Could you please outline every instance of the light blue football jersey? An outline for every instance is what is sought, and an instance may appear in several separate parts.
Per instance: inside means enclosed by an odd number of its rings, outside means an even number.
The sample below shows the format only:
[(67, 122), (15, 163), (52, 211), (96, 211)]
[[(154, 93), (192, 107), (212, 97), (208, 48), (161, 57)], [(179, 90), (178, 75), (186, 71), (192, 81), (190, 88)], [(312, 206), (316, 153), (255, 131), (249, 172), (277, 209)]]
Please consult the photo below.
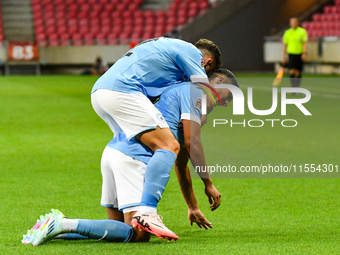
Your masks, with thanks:
[[(155, 105), (158, 110), (160, 111), (167, 122), (171, 131), (180, 144), (181, 147), (184, 146), (184, 138), (182, 130), (179, 130), (178, 126), (181, 119), (189, 119), (198, 122), (200, 125), (201, 117), (201, 106), (203, 91), (198, 86), (185, 81), (184, 83), (174, 85), (164, 91), (159, 100)], [(129, 141), (124, 133), (122, 132), (109, 142), (107, 146), (115, 149), (131, 157), (139, 160), (147, 164), (153, 154), (153, 151), (143, 144), (133, 138)]]
[(160, 37), (148, 40), (143, 42), (130, 50), (121, 58), (98, 79), (92, 89), (92, 93), (98, 89), (107, 89), (127, 93), (142, 93), (149, 97), (154, 97), (158, 96), (171, 85), (181, 83), (189, 80), (192, 75), (203, 75), (207, 77), (204, 68), (203, 56), (200, 50), (190, 43), (177, 39)]

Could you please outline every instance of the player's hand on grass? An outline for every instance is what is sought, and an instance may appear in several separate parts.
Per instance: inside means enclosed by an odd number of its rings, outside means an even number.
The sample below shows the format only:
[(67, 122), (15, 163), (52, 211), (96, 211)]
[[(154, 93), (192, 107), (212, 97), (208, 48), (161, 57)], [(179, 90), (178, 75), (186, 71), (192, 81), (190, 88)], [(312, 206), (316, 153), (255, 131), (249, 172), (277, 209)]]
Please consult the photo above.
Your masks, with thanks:
[(221, 202), (221, 195), (213, 185), (212, 184), (208, 186), (206, 186), (205, 190), (205, 194), (206, 194), (209, 200), (211, 211), (213, 211), (218, 208)]
[(204, 228), (207, 230), (209, 229), (207, 228), (213, 228), (212, 225), (205, 217), (201, 212), (199, 209), (190, 209), (189, 207), (188, 212), (188, 217), (190, 221), (190, 225), (192, 226), (194, 222), (201, 228), (203, 227)]

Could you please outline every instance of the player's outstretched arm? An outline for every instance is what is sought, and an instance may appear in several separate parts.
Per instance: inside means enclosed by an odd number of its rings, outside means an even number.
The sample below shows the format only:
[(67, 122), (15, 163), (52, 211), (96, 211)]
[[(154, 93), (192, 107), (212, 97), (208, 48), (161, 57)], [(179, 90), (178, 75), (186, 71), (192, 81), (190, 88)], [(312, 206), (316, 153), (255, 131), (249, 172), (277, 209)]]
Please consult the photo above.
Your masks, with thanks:
[(211, 179), (208, 171), (199, 171), (201, 169), (206, 169), (207, 167), (204, 154), (203, 146), (201, 142), (200, 136), (200, 132), (201, 126), (197, 122), (188, 120), (183, 120), (184, 143), (192, 164), (198, 171), (196, 171), (204, 183), (205, 185), (205, 192), (209, 199), (209, 203), (211, 204), (211, 211), (217, 209), (221, 202), (221, 195), (214, 186)]
[(189, 168), (187, 165), (189, 159), (189, 155), (184, 147), (179, 153), (179, 154), (175, 163), (175, 169), (178, 181), (184, 198), (188, 206), (188, 217), (190, 221), (191, 227), (194, 221), (201, 229), (202, 227), (207, 229), (212, 227), (211, 223), (207, 220), (201, 212), (198, 207), (197, 201), (192, 187), (192, 182)]

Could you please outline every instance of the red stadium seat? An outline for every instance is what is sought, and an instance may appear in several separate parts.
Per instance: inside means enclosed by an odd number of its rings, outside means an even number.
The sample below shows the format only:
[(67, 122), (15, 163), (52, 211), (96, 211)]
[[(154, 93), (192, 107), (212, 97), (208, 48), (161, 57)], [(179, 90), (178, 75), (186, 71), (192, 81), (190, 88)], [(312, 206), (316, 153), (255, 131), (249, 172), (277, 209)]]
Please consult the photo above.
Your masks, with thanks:
[(116, 34), (120, 34), (121, 33), (123, 29), (122, 30), (122, 26), (118, 25), (114, 26), (113, 25), (112, 32), (112, 33)]
[(163, 18), (167, 17), (166, 16), (166, 12), (163, 10), (159, 10), (155, 12), (155, 16), (158, 18), (162, 17)]
[(133, 26), (132, 25), (130, 26), (124, 26), (122, 32), (123, 33), (131, 34), (132, 30), (133, 30)]
[(319, 22), (311, 22), (309, 26), (311, 30), (316, 30), (321, 29), (321, 23)]
[(35, 33), (38, 34), (45, 33), (45, 29), (44, 26), (35, 26)]
[(77, 19), (68, 19), (67, 21), (67, 25), (70, 26), (77, 26), (78, 22)]
[(50, 19), (54, 18), (54, 12), (46, 12), (44, 15), (45, 19)]
[(68, 12), (78, 12), (79, 8), (80, 7), (76, 4), (70, 4), (72, 5), (68, 6)]
[(165, 27), (165, 31), (166, 33), (171, 31), (176, 27), (173, 25), (169, 24)]
[(303, 22), (301, 23), (301, 27), (302, 27), (307, 30), (309, 29), (309, 22)]
[(164, 34), (165, 32), (165, 27), (163, 26), (157, 25), (155, 29), (155, 34), (156, 32), (159, 33)]
[(136, 18), (135, 20), (134, 18), (134, 25), (137, 26), (142, 26), (144, 23), (144, 19), (140, 18)]
[(335, 30), (339, 30), (340, 32), (340, 23), (336, 23), (335, 26)]
[(126, 19), (125, 19), (123, 23), (125, 27), (126, 26), (132, 26), (133, 24), (133, 20), (130, 18)]
[(187, 11), (189, 5), (188, 2), (182, 2), (179, 6), (179, 11), (183, 10), (181, 11)]
[(131, 18), (135, 15), (133, 15), (133, 11), (129, 10), (127, 10), (123, 12), (122, 15), (123, 19), (130, 18)]
[(127, 44), (129, 42), (129, 38), (130, 38), (129, 34), (124, 32), (125, 33), (121, 33), (119, 36), (119, 39), (120, 43), (125, 44)]
[(76, 0), (77, 4), (80, 6), (86, 5), (87, 4), (87, 0)]
[(108, 35), (108, 42), (107, 40), (108, 44), (109, 44), (113, 45), (118, 44), (118, 35), (114, 33), (112, 33)]
[(209, 3), (205, 1), (203, 1), (199, 3), (199, 9), (204, 10), (209, 8)]
[(188, 13), (188, 16), (191, 17), (195, 17), (198, 13), (198, 9), (190, 9)]
[(73, 34), (71, 34), (71, 38), (72, 38), (73, 45), (82, 45), (83, 43), (83, 36), (81, 34), (77, 33)]
[(53, 3), (53, 0), (43, 0), (40, 2), (44, 5), (48, 5)]
[(65, 1), (63, 0), (54, 0), (54, 3), (57, 8), (59, 7), (57, 6), (66, 5)]
[(57, 34), (50, 34), (48, 37), (49, 45), (52, 46), (58, 46), (59, 44), (59, 39)]
[(134, 13), (134, 18), (143, 18), (144, 17), (143, 12), (144, 11), (138, 10)]
[(68, 34), (62, 34), (61, 36), (60, 34), (61, 45), (69, 45), (70, 43), (71, 36)]
[(128, 5), (128, 8), (129, 10), (134, 12), (135, 11), (138, 9), (138, 5), (134, 3), (130, 3), (132, 4)]
[(160, 37), (164, 35), (165, 34), (159, 31), (155, 31), (152, 37), (157, 38), (155, 37)]
[(102, 26), (101, 28), (101, 32), (99, 33), (106, 35), (108, 35), (111, 31), (112, 30), (110, 26)]
[(101, 27), (99, 26), (91, 26), (90, 29), (90, 33), (92, 34), (96, 34), (100, 33), (100, 31)]
[(325, 14), (328, 14), (332, 12), (332, 6), (325, 6), (323, 10)]
[(46, 39), (46, 35), (44, 34), (37, 34), (36, 36), (36, 40), (39, 41), (45, 41)]
[(46, 28), (46, 34), (49, 35), (57, 33), (56, 32), (56, 27), (52, 26), (50, 26)]
[(34, 25), (37, 26), (43, 26), (44, 24), (44, 20), (42, 19), (35, 19), (34, 21)]
[(45, 12), (54, 12), (54, 8), (55, 10), (54, 5), (50, 4), (46, 5), (44, 8)]
[(68, 12), (66, 15), (67, 18), (70, 19), (76, 19), (77, 17), (77, 11), (71, 11), (73, 12)]
[(178, 25), (184, 25), (187, 19), (186, 17), (179, 17), (178, 20)]
[(132, 32), (135, 33), (142, 33), (144, 29), (144, 27), (142, 26), (134, 26)]
[(178, 7), (179, 6), (175, 3), (173, 2), (169, 4), (169, 6), (168, 10), (175, 11), (177, 11)]
[(166, 18), (162, 17), (158, 17), (155, 21), (155, 24), (164, 26), (166, 23)]
[(100, 24), (100, 20), (97, 18), (93, 19), (91, 19), (90, 22), (90, 26), (99, 26)]
[(73, 4), (76, 4), (76, 1), (74, 0), (64, 0), (65, 3), (67, 3), (65, 4), (69, 6)]
[(50, 27), (51, 26), (55, 26), (56, 24), (55, 19), (47, 19), (46, 21), (45, 19), (45, 24), (46, 28)]
[(67, 18), (66, 17), (66, 13), (62, 11), (58, 11), (55, 15), (55, 19), (58, 20)]
[(102, 11), (104, 12), (101, 12), (99, 16), (100, 16), (101, 19), (105, 19), (110, 18), (111, 15), (112, 14), (106, 11)]
[(171, 25), (173, 27), (177, 25), (177, 20), (174, 18), (169, 17), (167, 21), (167, 25)]
[(68, 31), (70, 34), (77, 33), (78, 29), (79, 28), (75, 25), (70, 25), (72, 26), (68, 26)]
[(92, 6), (97, 4), (98, 2), (98, 0), (88, 0), (88, 4), (90, 4)]
[(63, 35), (63, 34), (67, 33), (67, 29), (66, 25), (62, 26), (58, 26), (57, 31), (57, 32), (59, 35)]
[(101, 34), (101, 33), (97, 35), (95, 39), (96, 39), (96, 43), (100, 45), (104, 45), (107, 44), (106, 36), (107, 37), (105, 34)]
[(85, 45), (94, 45), (95, 40), (94, 42), (94, 40), (95, 36), (93, 34), (89, 33), (84, 36), (84, 41)]
[(154, 26), (150, 25), (146, 26), (145, 25), (144, 32), (145, 33), (153, 33), (154, 29)]
[[(78, 20), (78, 25), (80, 28), (84, 26), (89, 27), (89, 20), (87, 19), (82, 19)], [(98, 26), (99, 22), (99, 20), (97, 24)]]
[(90, 19), (98, 19), (99, 15), (99, 11), (91, 11), (89, 14)]
[(147, 18), (154, 17), (154, 12), (152, 10), (148, 10), (144, 12), (144, 17)]
[(120, 12), (124, 12), (126, 10), (126, 6), (123, 4), (118, 4), (116, 7), (116, 11)]
[(79, 28), (78, 32), (84, 36), (89, 33), (90, 30), (88, 26), (83, 26)]
[(104, 26), (110, 26), (111, 24), (111, 20), (108, 18), (103, 19), (101, 21), (101, 25)]
[(322, 23), (322, 29), (327, 30), (334, 30), (335, 28), (335, 23), (333, 22), (326, 22)]
[(130, 38), (134, 40), (138, 40), (141, 39), (141, 34), (143, 33), (139, 32), (136, 32), (132, 33), (132, 34)]
[(144, 34), (143, 32), (142, 39), (143, 41), (148, 39), (152, 38), (152, 35), (154, 34), (146, 32)]
[(150, 18), (146, 18), (145, 23), (146, 26), (150, 25), (154, 25), (155, 23), (155, 21), (153, 17), (148, 17)]

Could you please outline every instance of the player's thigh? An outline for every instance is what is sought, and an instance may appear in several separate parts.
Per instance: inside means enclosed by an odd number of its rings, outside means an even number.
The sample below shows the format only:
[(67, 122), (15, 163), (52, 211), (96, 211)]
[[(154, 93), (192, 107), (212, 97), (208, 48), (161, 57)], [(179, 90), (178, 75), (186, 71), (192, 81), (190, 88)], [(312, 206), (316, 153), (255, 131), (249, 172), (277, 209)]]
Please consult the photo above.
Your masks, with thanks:
[(158, 126), (161, 128), (169, 128), (161, 113), (158, 110), (145, 95), (140, 93), (136, 94), (129, 94), (110, 90), (100, 89), (91, 94), (91, 99), (94, 109), (103, 120), (108, 123), (111, 129), (113, 128), (117, 129), (116, 124), (124, 132), (129, 139), (146, 130), (154, 129)]

